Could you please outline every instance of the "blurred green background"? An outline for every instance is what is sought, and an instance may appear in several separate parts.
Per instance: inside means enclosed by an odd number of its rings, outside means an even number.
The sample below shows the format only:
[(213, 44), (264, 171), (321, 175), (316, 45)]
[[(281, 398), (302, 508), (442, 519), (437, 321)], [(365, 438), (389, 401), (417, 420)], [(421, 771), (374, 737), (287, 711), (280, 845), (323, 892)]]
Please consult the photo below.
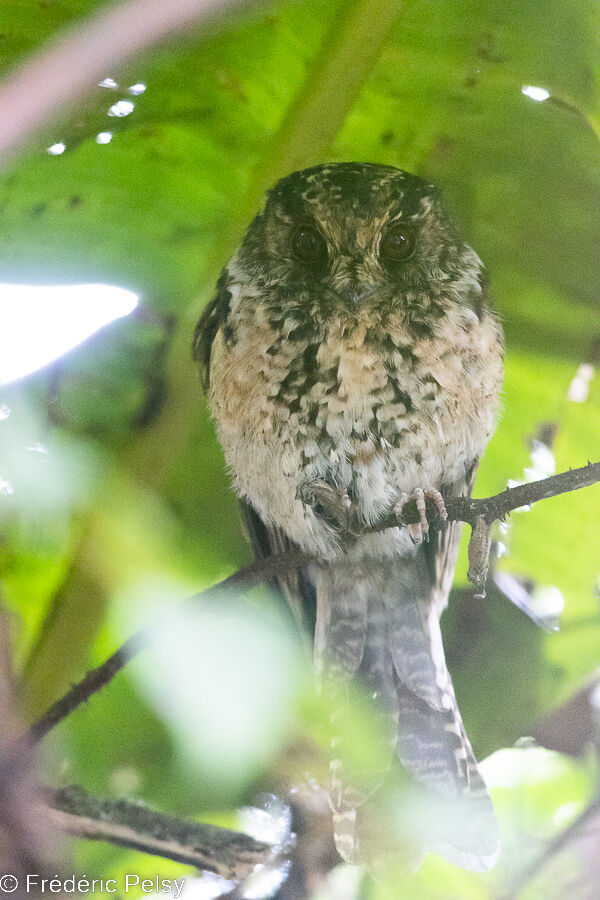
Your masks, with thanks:
[[(291, 0), (249, 7), (106, 74), (116, 86), (95, 86), (68, 116), (46, 127), (0, 176), (0, 277), (5, 281), (45, 284), (98, 281), (125, 286), (142, 296), (135, 313), (108, 326), (57, 362), (0, 390), (0, 558), (3, 598), (10, 614), (25, 717), (34, 717), (156, 611), (234, 571), (250, 558), (190, 353), (192, 327), (260, 200), (261, 191), (288, 170), (326, 160), (362, 160), (389, 164), (428, 176), (440, 185), (466, 236), (487, 264), (508, 344), (502, 418), (480, 470), (475, 495), (488, 496), (517, 481), (549, 474), (599, 458), (600, 384), (591, 367), (600, 359), (598, 280), (599, 171), (598, 4), (590, 1), (409, 0), (399, 5), (353, 0)], [(236, 826), (238, 807), (251, 802), (297, 737), (320, 744), (320, 710), (286, 624), (262, 597), (258, 623), (245, 606), (201, 622), (183, 638), (162, 643), (56, 730), (40, 753), (44, 776), (53, 783), (78, 782), (97, 794), (137, 796), (165, 811)], [(596, 486), (512, 514), (496, 569), (528, 580), (539, 608), (565, 600), (559, 632), (543, 631), (493, 588), (484, 602), (473, 602), (465, 585), (464, 553), (457, 571), (458, 590), (444, 621), (448, 658), (468, 732), (479, 758), (511, 745), (575, 692), (600, 663), (600, 488)], [(492, 756), (485, 765), (505, 835), (502, 863), (489, 876), (469, 875), (433, 857), (409, 883), (373, 886), (370, 896), (461, 898), (500, 897), (514, 872), (582, 809), (595, 787), (595, 762), (590, 754), (577, 761), (537, 749), (519, 749)], [(99, 6), (86, 0), (0, 1), (3, 74), (66, 26)], [(123, 871), (181, 873), (181, 867), (112, 848), (77, 843), (76, 865), (89, 876)], [(590, 884), (583, 853), (544, 871), (522, 896), (563, 897), (567, 878), (582, 873), (568, 892), (582, 898)], [(133, 105), (126, 117), (107, 114), (123, 98)], [(535, 101), (526, 86), (543, 88), (549, 97)], [(359, 887), (355, 879), (340, 890), (350, 900)], [(46, 152), (57, 141), (66, 147), (58, 156)]]

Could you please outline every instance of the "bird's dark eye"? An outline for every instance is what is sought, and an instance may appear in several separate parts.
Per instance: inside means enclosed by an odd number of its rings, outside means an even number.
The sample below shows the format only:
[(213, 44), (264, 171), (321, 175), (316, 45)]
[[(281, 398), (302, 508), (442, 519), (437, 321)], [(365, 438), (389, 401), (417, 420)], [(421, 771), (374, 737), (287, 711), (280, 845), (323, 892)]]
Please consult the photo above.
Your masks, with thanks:
[(414, 251), (416, 243), (416, 235), (414, 227), (407, 223), (398, 223), (390, 227), (383, 235), (380, 241), (379, 250), (380, 256), (386, 260), (395, 261), (402, 261), (408, 259)]
[(324, 239), (317, 229), (307, 225), (296, 228), (292, 236), (291, 247), (294, 256), (303, 263), (316, 263), (321, 262), (327, 257), (327, 247)]

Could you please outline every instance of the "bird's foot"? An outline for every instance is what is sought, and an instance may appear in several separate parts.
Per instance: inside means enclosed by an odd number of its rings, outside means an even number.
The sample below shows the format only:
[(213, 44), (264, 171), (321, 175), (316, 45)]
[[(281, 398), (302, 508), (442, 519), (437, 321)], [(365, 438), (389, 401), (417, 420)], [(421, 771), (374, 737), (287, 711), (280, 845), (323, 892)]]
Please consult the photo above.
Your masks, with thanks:
[(402, 514), (404, 506), (410, 501), (415, 500), (420, 522), (408, 524), (409, 534), (414, 544), (420, 544), (424, 540), (428, 540), (429, 528), (426, 506), (426, 498), (433, 500), (438, 511), (440, 519), (445, 523), (448, 517), (444, 500), (441, 493), (436, 489), (415, 488), (411, 494), (401, 492), (394, 507), (394, 512), (402, 524)]
[(340, 533), (347, 533), (350, 529), (351, 512), (353, 504), (348, 494), (333, 487), (325, 481), (316, 479), (304, 483), (298, 490), (298, 498), (313, 510), (314, 514), (326, 522), (336, 531)]

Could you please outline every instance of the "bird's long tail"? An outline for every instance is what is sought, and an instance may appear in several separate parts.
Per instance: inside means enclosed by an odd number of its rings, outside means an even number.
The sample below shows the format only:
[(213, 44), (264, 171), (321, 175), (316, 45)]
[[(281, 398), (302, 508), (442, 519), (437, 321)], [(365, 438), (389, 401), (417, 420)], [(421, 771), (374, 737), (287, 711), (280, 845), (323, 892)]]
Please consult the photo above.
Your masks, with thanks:
[[(330, 794), (337, 848), (346, 861), (372, 864), (404, 844), (413, 858), (434, 850), (459, 866), (479, 871), (492, 867), (498, 855), (498, 832), (492, 805), (463, 725), (445, 660), (439, 624), (440, 610), (434, 605), (431, 578), (420, 552), (413, 557), (368, 564), (335, 564), (322, 572), (317, 581), (317, 627), (315, 637), (316, 662), (323, 688), (331, 697), (333, 726)], [(379, 752), (357, 762), (352, 729), (354, 700), (360, 689), (363, 703), (370, 707), (379, 736)], [(381, 809), (386, 808), (386, 820), (392, 829), (382, 827)], [(399, 835), (389, 835), (398, 826)]]

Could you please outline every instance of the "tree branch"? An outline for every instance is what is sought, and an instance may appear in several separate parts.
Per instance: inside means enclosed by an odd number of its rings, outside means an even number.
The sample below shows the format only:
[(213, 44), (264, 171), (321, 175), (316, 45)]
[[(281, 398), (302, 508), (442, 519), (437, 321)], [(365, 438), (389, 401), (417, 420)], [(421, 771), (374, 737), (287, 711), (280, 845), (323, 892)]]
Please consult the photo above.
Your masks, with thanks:
[(169, 859), (187, 865), (214, 872), (229, 880), (239, 881), (248, 877), (256, 865), (275, 862), (278, 854), (278, 846), (259, 842), (247, 835), (216, 826), (191, 822), (153, 811), (138, 803), (122, 800), (112, 801), (91, 796), (78, 786), (70, 786), (49, 793), (46, 804), (39, 809), (40, 816), (51, 826), (75, 836), (91, 840), (106, 841), (120, 846)]
[[(483, 517), (490, 525), (495, 520), (502, 520), (511, 512), (521, 507), (568, 492), (590, 486), (600, 480), (600, 461), (577, 469), (573, 469), (544, 479), (523, 484), (484, 499), (475, 499), (462, 497), (445, 499), (449, 521), (461, 521), (474, 525), (479, 517)], [(394, 513), (388, 513), (377, 523), (363, 531), (381, 531), (399, 524)], [(419, 522), (414, 501), (404, 508), (402, 515), (403, 524)], [(428, 519), (433, 525), (440, 524), (439, 513), (433, 501), (427, 500)]]
[[(537, 481), (522, 485), (485, 499), (447, 498), (446, 505), (449, 520), (478, 524), (479, 530), (474, 529), (478, 547), (486, 545), (485, 523), (488, 527), (495, 519), (501, 519), (514, 509), (554, 496), (588, 486), (600, 480), (600, 462)], [(133, 635), (100, 666), (92, 670), (57, 701), (32, 725), (23, 743), (35, 743), (41, 740), (50, 730), (112, 679), (116, 673), (141, 652), (149, 647), (164, 626), (165, 616)], [(287, 573), (314, 560), (298, 550), (285, 554), (257, 560), (210, 588), (186, 599), (174, 609), (173, 616), (187, 606), (194, 606), (235, 590), (247, 589)], [(470, 562), (469, 576), (482, 597), (484, 589), (486, 561), (483, 553), (477, 553)], [(398, 516), (387, 512), (377, 524), (357, 527), (355, 522), (349, 534), (353, 537), (398, 526)], [(402, 510), (402, 525), (419, 522), (415, 501), (411, 501)], [(428, 514), (433, 525), (440, 524), (439, 514), (433, 503), (430, 508), (428, 500)]]
[(559, 854), (600, 811), (600, 797), (595, 797), (589, 804), (570, 825), (551, 840), (540, 855), (535, 858), (529, 865), (524, 868), (510, 884), (508, 893), (501, 893), (497, 900), (511, 900), (521, 893), (541, 872), (550, 861)]

